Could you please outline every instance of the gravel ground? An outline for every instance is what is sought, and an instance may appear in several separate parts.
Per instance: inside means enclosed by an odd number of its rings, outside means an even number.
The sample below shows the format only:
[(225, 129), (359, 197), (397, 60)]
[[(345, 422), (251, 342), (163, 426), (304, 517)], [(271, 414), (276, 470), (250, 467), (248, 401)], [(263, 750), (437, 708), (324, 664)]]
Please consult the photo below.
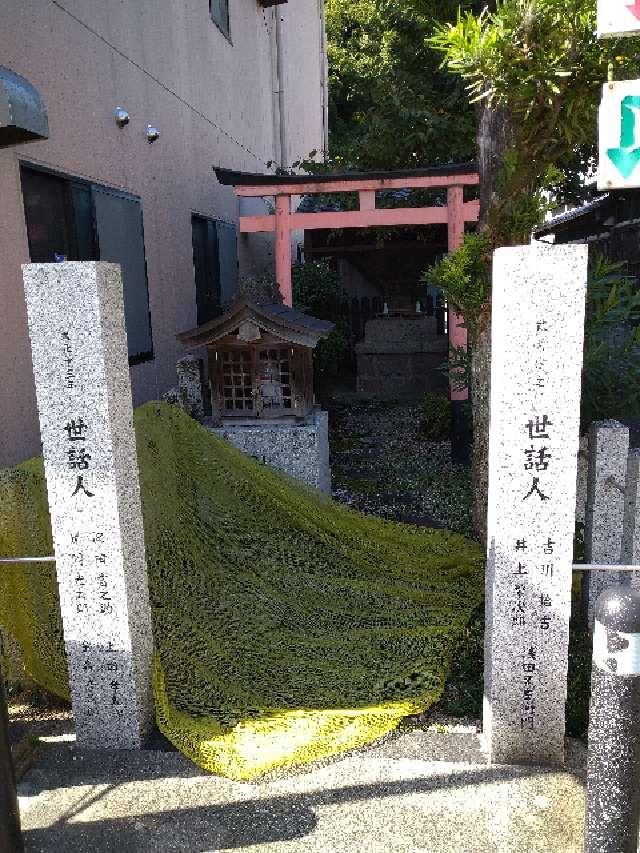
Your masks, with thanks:
[(419, 433), (420, 411), (419, 406), (403, 403), (352, 402), (334, 404), (331, 408), (331, 457), (334, 499), (370, 514), (427, 527), (445, 528), (466, 534), (470, 533), (471, 493), (469, 469), (451, 463), (449, 442), (432, 442), (421, 439)]

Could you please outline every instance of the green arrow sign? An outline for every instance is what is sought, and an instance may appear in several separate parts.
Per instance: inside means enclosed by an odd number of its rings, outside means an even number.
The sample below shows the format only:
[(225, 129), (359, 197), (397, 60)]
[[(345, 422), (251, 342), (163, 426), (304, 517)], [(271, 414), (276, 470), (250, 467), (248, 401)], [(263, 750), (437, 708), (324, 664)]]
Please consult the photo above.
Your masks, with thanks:
[(640, 110), (640, 96), (629, 96), (623, 98), (621, 102), (621, 126), (620, 147), (607, 149), (607, 155), (625, 179), (628, 179), (640, 163), (640, 146), (636, 129)]

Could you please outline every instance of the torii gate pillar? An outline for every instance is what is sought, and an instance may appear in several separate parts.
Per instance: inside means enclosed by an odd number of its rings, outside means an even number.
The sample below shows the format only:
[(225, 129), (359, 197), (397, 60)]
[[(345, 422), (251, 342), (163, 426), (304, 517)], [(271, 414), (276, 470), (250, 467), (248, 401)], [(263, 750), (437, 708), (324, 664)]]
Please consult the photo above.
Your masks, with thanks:
[[(453, 415), (452, 458), (455, 463), (469, 465), (472, 439), (471, 415), (467, 404), (468, 398), (468, 387), (458, 391), (451, 384), (450, 393)], [(447, 188), (448, 228), (448, 251), (453, 252), (463, 244), (465, 224), (463, 186), (451, 186)], [(468, 344), (467, 329), (463, 326), (464, 318), (449, 307), (448, 318), (449, 348), (462, 348), (466, 351)]]

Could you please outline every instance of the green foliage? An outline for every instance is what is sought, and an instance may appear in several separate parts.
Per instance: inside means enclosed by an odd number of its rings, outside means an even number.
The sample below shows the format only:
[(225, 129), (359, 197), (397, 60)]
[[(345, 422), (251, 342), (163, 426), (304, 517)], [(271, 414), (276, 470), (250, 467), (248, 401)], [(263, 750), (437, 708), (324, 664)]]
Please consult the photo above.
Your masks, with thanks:
[[(304, 311), (322, 319), (334, 319), (337, 313), (337, 308), (344, 294), (339, 274), (333, 270), (326, 259), (298, 264), (292, 266), (292, 280), (294, 305)], [(313, 358), (315, 387), (321, 393), (336, 379), (349, 347), (347, 331), (338, 324), (327, 338), (319, 342), (314, 351)]]
[(315, 261), (309, 261), (303, 264), (293, 264), (292, 271), (293, 300), (295, 306), (321, 319), (331, 319), (335, 314), (335, 307), (344, 294), (339, 274), (332, 268), (326, 258)]
[(496, 246), (527, 243), (530, 239), (532, 231), (557, 204), (551, 192), (553, 188), (564, 184), (566, 177), (553, 163), (541, 164), (541, 172), (530, 173), (531, 162), (527, 161), (522, 149), (510, 148), (505, 151), (501, 166), (496, 175), (496, 198), (488, 213), (484, 233), (491, 236), (492, 245)]
[(592, 421), (614, 418), (640, 418), (640, 293), (634, 280), (624, 275), (621, 264), (613, 264), (600, 257), (594, 265), (588, 281), (581, 417), (582, 426), (585, 431)]
[[(472, 390), (474, 428), (474, 468), (476, 484), (475, 524), (480, 535), (484, 535), (486, 483), (489, 382), (486, 332), (490, 313), (491, 251), (497, 247), (527, 243), (533, 226), (543, 217), (545, 205), (544, 189), (556, 194), (559, 203), (565, 190), (575, 197), (576, 185), (584, 184), (584, 176), (596, 156), (597, 114), (602, 84), (607, 80), (610, 65), (617, 77), (637, 78), (640, 68), (640, 39), (596, 39), (596, 0), (497, 0), (493, 11), (487, 8), (478, 16), (461, 10), (455, 23), (441, 25), (429, 42), (443, 55), (443, 65), (465, 83), (471, 101), (479, 105), (480, 230), (487, 243), (484, 275), (460, 276), (456, 285), (454, 268), (448, 271), (453, 303), (462, 307), (474, 352), (474, 386)], [(465, 274), (465, 264), (461, 263), (459, 272)]]
[[(439, 68), (439, 56), (426, 42), (442, 20), (454, 21), (459, 0), (430, 0), (325, 0), (329, 60), (330, 146), (331, 159), (335, 168), (380, 169), (414, 168), (418, 166), (472, 159), (474, 150), (474, 117), (465, 97), (463, 85)], [(466, 3), (462, 6), (480, 8), (480, 3)]]
[(478, 16), (461, 11), (455, 24), (441, 24), (429, 43), (443, 53), (443, 65), (464, 80), (472, 102), (485, 101), (489, 107), (503, 111), (503, 128), (507, 141), (501, 184), (487, 214), (487, 228), (494, 246), (518, 242), (535, 219), (535, 208), (541, 204), (540, 190), (549, 185), (559, 187), (568, 181), (568, 174), (560, 175), (559, 170), (584, 169), (585, 163), (592, 160), (596, 144), (596, 120), (601, 88), (611, 62), (618, 77), (635, 77), (638, 73), (639, 39), (597, 40), (594, 36), (596, 25), (596, 0), (499, 0), (493, 13), (486, 9)]
[(472, 379), (472, 351), (470, 347), (454, 346), (450, 344), (448, 360), (444, 363), (441, 369), (446, 376), (451, 386), (453, 391), (463, 391), (470, 387)]
[(485, 236), (480, 234), (466, 234), (463, 243), (460, 248), (445, 257), (426, 272), (422, 280), (441, 288), (444, 292), (448, 301), (457, 311), (463, 315), (472, 341), (475, 333), (475, 323), (488, 300), (490, 291), (489, 266), (490, 254), (489, 245)]
[(265, 273), (255, 276), (243, 276), (238, 283), (237, 289), (234, 294), (234, 299), (246, 298), (258, 305), (265, 304), (278, 304), (282, 303), (282, 296), (275, 278), (272, 274)]
[(485, 629), (485, 609), (483, 603), (473, 614), (470, 621), (460, 636), (453, 655), (451, 671), (445, 687), (442, 700), (438, 706), (438, 710), (446, 714), (474, 719), (482, 718)]
[[(638, 39), (598, 40), (594, 37), (596, 26), (596, 1), (591, 0), (501, 0), (493, 13), (485, 9), (478, 17), (470, 13), (460, 13), (455, 24), (440, 26), (430, 43), (445, 54), (445, 66), (465, 80), (471, 101), (486, 99), (491, 107), (506, 106), (518, 130), (519, 141), (545, 162), (554, 162), (558, 152), (576, 148), (595, 139), (596, 114), (601, 84), (607, 79), (608, 63), (613, 62), (617, 76), (632, 76), (638, 71)], [(553, 157), (544, 151), (551, 144)]]
[(332, 330), (328, 337), (318, 342), (313, 354), (314, 384), (319, 393), (323, 393), (335, 380), (339, 376), (342, 364), (349, 347), (348, 340), (343, 330), (338, 326)]
[(447, 395), (430, 392), (423, 395), (420, 405), (420, 413), (421, 417), (419, 428), (420, 434), (425, 438), (432, 441), (445, 441), (451, 437), (452, 423), (452, 414), (451, 403)]

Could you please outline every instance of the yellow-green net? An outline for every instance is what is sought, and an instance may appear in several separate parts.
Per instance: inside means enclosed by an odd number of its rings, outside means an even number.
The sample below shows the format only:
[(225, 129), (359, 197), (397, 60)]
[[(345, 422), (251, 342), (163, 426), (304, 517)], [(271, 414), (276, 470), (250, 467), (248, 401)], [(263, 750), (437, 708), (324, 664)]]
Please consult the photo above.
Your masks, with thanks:
[[(176, 408), (151, 402), (136, 411), (135, 418), (155, 644), (154, 688), (158, 726), (177, 747), (205, 769), (243, 780), (280, 766), (306, 762), (367, 743), (393, 729), (404, 716), (424, 710), (440, 697), (455, 642), (482, 595), (483, 559), (479, 546), (457, 534), (419, 529), (361, 515), (266, 468), (208, 432)], [(0, 575), (0, 621), (23, 646), (27, 668), (35, 679), (61, 696), (69, 695), (54, 570), (51, 566), (10, 564)], [(3, 474), (0, 483), (0, 551), (11, 556), (51, 550), (51, 538), (41, 461), (33, 460)]]

